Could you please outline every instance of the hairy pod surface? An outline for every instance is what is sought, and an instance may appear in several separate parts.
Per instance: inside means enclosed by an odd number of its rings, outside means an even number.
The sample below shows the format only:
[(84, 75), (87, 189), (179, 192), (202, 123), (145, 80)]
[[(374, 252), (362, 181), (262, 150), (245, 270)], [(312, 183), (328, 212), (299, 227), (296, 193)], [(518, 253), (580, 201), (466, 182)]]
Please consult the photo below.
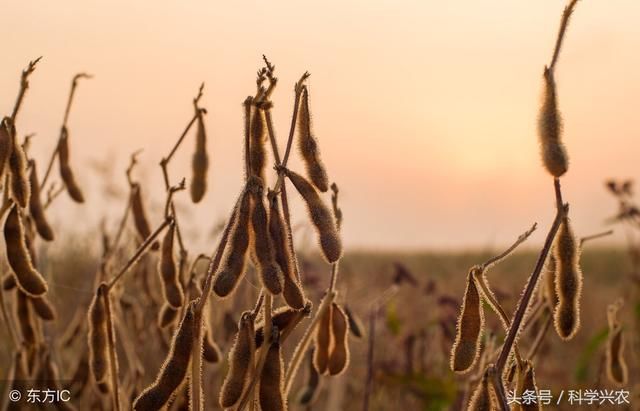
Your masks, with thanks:
[[(538, 393), (538, 389), (535, 378), (535, 373), (531, 361), (526, 360), (522, 366), (523, 367), (517, 366), (517, 373), (516, 394), (518, 398), (522, 398), (524, 393), (528, 392), (531, 393)], [(542, 408), (539, 401), (522, 401), (519, 405), (519, 410), (524, 411), (537, 411)]]
[(11, 138), (11, 151), (8, 159), (10, 176), (10, 185), (12, 197), (16, 203), (23, 209), (27, 207), (29, 203), (30, 193), (30, 186), (27, 174), (27, 161), (25, 153), (22, 147), (18, 142), (15, 127), (13, 124), (9, 124), (9, 131)]
[(165, 302), (162, 306), (158, 314), (158, 326), (161, 328), (165, 328), (173, 323), (177, 316), (178, 310)]
[(314, 401), (320, 381), (320, 375), (315, 368), (313, 363), (314, 353), (312, 348), (307, 355), (307, 366), (308, 372), (307, 381), (305, 385), (302, 390), (298, 393), (297, 398), (298, 403), (302, 405), (309, 405)]
[(491, 385), (489, 379), (490, 378), (486, 370), (481, 380), (481, 381), (476, 388), (473, 393), (468, 406), (467, 411), (493, 411), (499, 409), (495, 403)]
[(342, 253), (342, 246), (340, 237), (332, 214), (329, 208), (324, 204), (315, 188), (303, 177), (292, 171), (286, 170), (287, 176), (303, 198), (307, 206), (312, 222), (316, 228), (319, 236), (319, 242), (324, 256), (328, 262), (333, 263), (339, 259)]
[(32, 346), (36, 344), (36, 335), (35, 322), (29, 304), (29, 297), (24, 293), (18, 290), (16, 294), (16, 316), (18, 320), (18, 324), (23, 340), (27, 345)]
[(322, 316), (316, 330), (315, 336), (314, 365), (319, 374), (324, 374), (328, 371), (329, 356), (332, 340), (332, 314), (333, 306), (329, 306), (322, 315)]
[(253, 366), (256, 347), (255, 342), (253, 318), (250, 312), (245, 312), (241, 317), (234, 343), (229, 354), (229, 369), (222, 386), (220, 394), (220, 403), (221, 407), (226, 408), (233, 407), (239, 400), (247, 385), (251, 367)]
[(58, 151), (59, 167), (61, 178), (70, 196), (76, 203), (84, 203), (84, 197), (82, 192), (75, 179), (74, 174), (70, 166), (70, 161), (68, 137), (68, 132), (67, 128), (63, 126), (59, 140)]
[(352, 312), (349, 306), (345, 305), (344, 310), (347, 316), (349, 324), (349, 330), (353, 336), (358, 339), (362, 339), (364, 334), (363, 329), (364, 331), (364, 325), (361, 320), (356, 314)]
[(211, 335), (211, 330), (207, 328), (205, 335), (203, 339), (203, 357), (207, 362), (212, 363), (217, 363), (221, 361), (222, 355), (219, 347), (213, 339)]
[(285, 411), (287, 408), (287, 401), (284, 392), (284, 374), (283, 369), (284, 367), (280, 343), (276, 341), (271, 344), (268, 350), (262, 372), (260, 377), (259, 394), (259, 402), (262, 411)]
[(218, 296), (223, 297), (227, 296), (234, 290), (245, 271), (248, 247), (249, 247), (249, 228), (251, 209), (251, 196), (249, 191), (245, 190), (242, 196), (231, 236), (224, 255), (222, 264), (213, 281), (213, 290)]
[(9, 160), (11, 153), (13, 144), (12, 143), (10, 124), (10, 118), (6, 117), (0, 123), (0, 178), (4, 176), (5, 169)]
[(6, 247), (7, 259), (15, 277), (18, 287), (29, 296), (34, 297), (42, 296), (46, 293), (48, 288), (46, 282), (42, 276), (34, 267), (25, 242), (25, 232), (18, 207), (14, 205), (10, 211), (6, 219), (4, 229), (4, 234)]
[(622, 300), (608, 306), (607, 313), (609, 328), (606, 350), (606, 371), (609, 381), (618, 386), (626, 386), (628, 382), (628, 377), (629, 371), (624, 356), (624, 348), (625, 342), (623, 328), (617, 317), (618, 312), (622, 305)]
[(43, 239), (47, 241), (52, 241), (54, 238), (54, 233), (46, 218), (43, 205), (42, 205), (40, 197), (40, 188), (37, 176), (37, 170), (35, 161), (30, 161), (31, 167), (29, 180), (31, 188), (31, 194), (29, 204), (29, 210), (35, 224), (36, 230)]
[[(287, 328), (300, 319), (304, 313), (298, 310), (293, 309), (290, 307), (286, 306), (284, 307), (280, 307), (272, 312), (272, 325), (276, 327), (279, 331), (281, 333)], [(255, 340), (256, 348), (260, 348), (264, 340), (264, 321), (255, 325)]]
[(311, 116), (309, 106), (308, 88), (304, 87), (301, 97), (299, 124), (299, 135), (298, 146), (306, 167), (307, 175), (316, 188), (322, 192), (328, 191), (329, 186), (329, 182), (326, 170), (321, 160), (317, 141), (312, 132), (311, 127)]
[[(134, 224), (142, 242), (145, 240), (151, 235), (151, 231), (147, 216), (142, 197), (141, 188), (140, 184), (136, 183), (131, 187), (131, 209), (134, 220)], [(154, 242), (151, 247), (152, 250), (156, 250), (160, 247), (158, 242)]]
[(337, 304), (333, 302), (332, 307), (332, 327), (333, 343), (329, 358), (328, 366), (329, 374), (334, 376), (342, 373), (347, 368), (350, 358), (350, 354), (348, 342), (349, 322), (346, 314), (342, 308)]
[(148, 411), (161, 409), (168, 401), (171, 396), (178, 388), (184, 380), (188, 370), (194, 342), (194, 332), (196, 325), (194, 310), (194, 303), (191, 303), (185, 311), (185, 315), (175, 333), (172, 341), (169, 353), (163, 364), (155, 381), (143, 391), (136, 399), (133, 404), (133, 409), (139, 411)]
[(279, 267), (276, 263), (274, 250), (268, 230), (268, 216), (264, 205), (263, 182), (252, 176), (250, 181), (253, 203), (253, 207), (251, 215), (251, 224), (254, 237), (253, 246), (256, 259), (258, 272), (264, 286), (270, 293), (277, 295), (282, 292), (283, 284), (283, 274)]
[(555, 252), (552, 250), (548, 257), (547, 263), (545, 267), (545, 271), (544, 275), (545, 281), (543, 291), (544, 298), (548, 301), (551, 309), (555, 311), (555, 308), (558, 304), (558, 297), (556, 291), (555, 285), (556, 279), (556, 265)]
[(250, 157), (251, 175), (259, 177), (264, 181), (265, 176), (264, 171), (266, 163), (266, 152), (265, 148), (266, 132), (265, 118), (263, 110), (256, 107), (253, 112), (253, 115), (251, 119), (250, 144)]
[(196, 146), (195, 151), (192, 157), (192, 178), (190, 188), (191, 199), (195, 203), (201, 202), (205, 194), (207, 186), (207, 173), (209, 165), (209, 160), (206, 148), (206, 143), (207, 139), (203, 116), (202, 112), (199, 112), (197, 118)]
[(283, 274), (283, 296), (286, 303), (291, 307), (297, 309), (303, 309), (305, 305), (305, 297), (302, 287), (297, 278), (296, 269), (297, 263), (294, 256), (291, 254), (283, 218), (281, 214), (277, 196), (272, 193), (268, 197), (270, 206), (269, 215), (269, 235), (275, 251), (275, 260)]
[(460, 373), (468, 372), (474, 365), (478, 359), (483, 328), (484, 328), (484, 314), (482, 308), (482, 301), (473, 277), (472, 271), (468, 276), (466, 289), (460, 315), (457, 322), (457, 331), (455, 340), (453, 345), (450, 364), (453, 371)]
[(538, 129), (543, 163), (548, 172), (555, 177), (559, 177), (566, 173), (568, 169), (568, 156), (565, 148), (561, 140), (562, 124), (561, 116), (558, 109), (555, 80), (551, 71), (545, 67), (544, 80), (544, 97), (538, 120)]
[(57, 316), (56, 311), (54, 307), (45, 296), (34, 298), (29, 298), (30, 303), (33, 308), (35, 313), (43, 320), (47, 321), (51, 321), (55, 320)]
[(582, 273), (579, 266), (579, 254), (580, 256), (579, 244), (570, 226), (568, 218), (565, 218), (561, 224), (557, 234), (555, 248), (556, 272), (555, 285), (558, 301), (554, 314), (554, 322), (555, 328), (561, 339), (568, 340), (574, 337), (580, 326), (580, 301), (582, 286)]
[(16, 287), (16, 282), (15, 278), (12, 274), (8, 274), (3, 277), (2, 282), (2, 287), (4, 291), (9, 291)]
[(173, 222), (166, 232), (162, 241), (161, 254), (158, 270), (160, 274), (163, 294), (167, 303), (174, 308), (180, 308), (184, 302), (184, 294), (178, 276), (178, 271), (174, 255), (174, 239), (176, 226)]
[(105, 296), (107, 292), (106, 284), (102, 283), (98, 288), (89, 308), (88, 322), (89, 358), (90, 369), (95, 382), (109, 384), (107, 377), (109, 370), (108, 339), (107, 318), (107, 312), (105, 304)]

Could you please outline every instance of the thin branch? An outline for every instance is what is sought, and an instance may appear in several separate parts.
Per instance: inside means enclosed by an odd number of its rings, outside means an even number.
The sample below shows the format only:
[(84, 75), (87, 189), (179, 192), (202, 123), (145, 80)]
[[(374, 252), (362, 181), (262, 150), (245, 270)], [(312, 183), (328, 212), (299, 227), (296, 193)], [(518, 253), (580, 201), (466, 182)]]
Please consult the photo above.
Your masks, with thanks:
[(65, 191), (65, 189), (64, 185), (59, 186), (61, 187), (56, 187), (55, 183), (52, 183), (47, 191), (47, 199), (43, 207), (46, 210), (53, 202), (59, 195)]
[[(113, 389), (113, 402), (114, 410), (119, 411), (120, 409), (119, 388), (118, 369), (116, 352), (115, 341), (115, 332), (112, 317), (112, 310), (109, 295), (110, 286), (106, 286), (102, 295), (104, 299), (104, 303), (106, 312), (108, 339), (108, 348), (110, 360), (109, 363), (111, 377)], [(104, 283), (101, 287), (105, 286)]]
[(286, 398), (291, 390), (297, 371), (311, 341), (316, 328), (325, 312), (330, 308), (336, 296), (336, 291), (331, 291), (325, 295), (315, 315), (305, 331), (304, 335), (296, 347), (291, 360), (287, 369), (285, 380), (285, 388), (284, 393)]
[(280, 164), (281, 168), (279, 172), (278, 179), (275, 186), (274, 191), (278, 191), (283, 183), (284, 175), (284, 169), (287, 165), (292, 145), (295, 132), (299, 108), (300, 102), (300, 97), (303, 91), (304, 81), (311, 75), (306, 71), (295, 85), (295, 96), (293, 113), (284, 157)]
[(134, 254), (121, 269), (116, 276), (111, 279), (107, 286), (110, 291), (113, 287), (122, 277), (138, 260), (155, 240), (158, 236), (166, 227), (172, 223), (173, 219), (171, 218), (166, 218), (156, 229), (139, 247)]
[(273, 297), (270, 292), (265, 290), (262, 294), (264, 295), (264, 302), (263, 306), (264, 316), (264, 341), (260, 349), (260, 352), (255, 369), (253, 370), (253, 374), (246, 391), (240, 400), (236, 411), (242, 411), (253, 397), (253, 393), (262, 373), (268, 352), (273, 339), (273, 335), (272, 330), (273, 326), (272, 321), (272, 307)]
[(527, 357), (530, 361), (533, 361), (538, 352), (539, 348), (540, 348), (549, 329), (553, 319), (553, 315), (549, 310), (545, 310), (546, 316), (542, 327), (539, 331), (531, 346), (529, 351)]
[[(546, 238), (543, 248), (540, 253), (533, 272), (530, 277), (515, 313), (513, 321), (506, 338), (496, 364), (498, 375), (502, 375), (506, 363), (520, 329), (521, 324), (525, 315), (530, 301), (532, 297), (547, 257), (550, 251), (556, 234), (564, 217), (565, 217), (568, 210), (568, 205), (558, 207), (555, 219)], [(562, 199), (559, 180), (557, 178), (553, 180), (556, 195), (556, 199), (560, 200), (559, 204), (561, 204)]]
[(11, 121), (14, 125), (18, 113), (24, 98), (24, 96), (29, 86), (28, 78), (30, 74), (34, 72), (37, 64), (42, 58), (42, 55), (36, 59), (29, 62), (28, 67), (22, 71), (19, 92), (11, 116)]
[(90, 79), (92, 76), (88, 74), (84, 73), (79, 73), (74, 76), (71, 87), (64, 115), (63, 120), (62, 126), (61, 126), (57, 144), (51, 156), (44, 176), (41, 183), (41, 187), (44, 187), (49, 177), (55, 160), (58, 154), (59, 150), (60, 142), (66, 132), (67, 123), (76, 89), (77, 88), (78, 80), (84, 78)]
[(581, 246), (586, 242), (596, 239), (608, 236), (613, 234), (615, 230), (610, 230), (606, 231), (590, 235), (583, 237), (580, 240), (580, 246)]
[(548, 69), (552, 72), (558, 59), (562, 44), (570, 18), (570, 17), (573, 12), (578, 0), (571, 0), (569, 4), (565, 8), (563, 13), (559, 30), (557, 37), (553, 55)]
[(498, 255), (491, 258), (481, 265), (480, 267), (483, 272), (501, 261), (507, 257), (521, 244), (528, 239), (529, 236), (535, 231), (537, 227), (537, 223), (534, 223), (531, 228), (519, 236), (517, 240), (506, 250), (502, 253)]

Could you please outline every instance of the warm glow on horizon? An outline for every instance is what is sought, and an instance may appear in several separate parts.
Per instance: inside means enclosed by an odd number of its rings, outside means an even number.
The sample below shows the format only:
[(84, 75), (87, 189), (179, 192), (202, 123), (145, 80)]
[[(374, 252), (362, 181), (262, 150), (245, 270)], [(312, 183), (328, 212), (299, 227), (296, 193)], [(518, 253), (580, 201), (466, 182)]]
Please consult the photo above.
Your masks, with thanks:
[[(222, 219), (232, 205), (241, 176), (242, 130), (242, 100), (253, 91), (254, 80), (263, 52), (275, 63), (279, 85), (273, 99), (277, 138), (284, 145), (292, 109), (293, 84), (306, 69), (312, 73), (309, 83), (314, 126), (329, 173), (341, 187), (344, 243), (353, 248), (432, 248), (477, 247), (508, 243), (537, 220), (541, 229), (531, 240), (540, 243), (554, 212), (551, 179), (541, 166), (536, 130), (543, 67), (549, 60), (564, 1), (400, 1), (299, 3), (293, 1), (263, 2), (186, 2), (116, 1), (101, 3), (72, 0), (63, 3), (38, 1), (16, 2), (4, 6), (0, 33), (3, 55), (0, 71), (0, 112), (8, 114), (14, 103), (20, 72), (30, 59), (43, 55), (17, 122), (19, 134), (36, 133), (33, 155), (45, 162), (55, 144), (72, 75), (83, 70), (96, 76), (81, 84), (69, 122), (74, 162), (87, 166), (100, 162), (114, 167), (111, 184), (125, 189), (124, 170), (131, 152), (144, 147), (140, 171), (151, 184), (162, 183), (158, 160), (169, 150), (192, 114), (191, 100), (203, 80), (206, 84), (202, 105), (207, 108), (211, 165), (209, 178), (212, 190), (189, 221), (194, 227), (201, 217)], [(603, 221), (615, 212), (616, 203), (604, 189), (605, 178), (640, 178), (640, 122), (637, 113), (640, 102), (640, 3), (636, 0), (580, 1), (557, 68), (559, 101), (564, 120), (564, 137), (570, 157), (570, 170), (563, 180), (564, 196), (572, 205), (572, 218), (577, 233), (586, 235), (603, 229)], [(101, 177), (92, 170), (77, 176), (88, 188), (88, 203), (100, 206)], [(55, 213), (54, 221), (68, 218), (103, 217), (66, 200)], [(188, 174), (193, 141), (191, 136), (172, 169), (175, 179)], [(160, 189), (153, 195), (159, 208), (162, 201)], [(620, 232), (609, 242), (624, 238)], [(305, 216), (296, 210), (299, 222)]]

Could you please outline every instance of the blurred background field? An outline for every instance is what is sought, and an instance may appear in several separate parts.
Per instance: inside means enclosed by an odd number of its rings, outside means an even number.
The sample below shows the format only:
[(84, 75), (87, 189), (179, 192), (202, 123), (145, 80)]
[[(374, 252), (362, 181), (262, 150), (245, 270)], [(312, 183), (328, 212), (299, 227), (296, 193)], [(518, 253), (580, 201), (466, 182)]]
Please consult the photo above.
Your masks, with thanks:
[[(363, 337), (350, 336), (352, 353), (351, 363), (346, 373), (338, 378), (323, 378), (315, 401), (308, 407), (297, 406), (293, 395), (290, 405), (291, 410), (344, 410), (361, 409), (368, 375), (369, 325), (373, 307), (380, 305), (376, 321), (370, 410), (432, 410), (459, 409), (466, 388), (465, 379), (454, 375), (448, 365), (457, 312), (464, 290), (468, 269), (494, 255), (494, 250), (483, 251), (389, 253), (358, 251), (348, 253), (343, 260), (339, 301), (344, 303), (361, 321)], [(551, 329), (540, 351), (536, 373), (539, 388), (553, 390), (610, 388), (604, 376), (598, 379), (606, 332), (606, 306), (628, 292), (628, 273), (631, 267), (625, 250), (621, 248), (603, 248), (593, 244), (588, 246), (581, 259), (585, 277), (581, 331), (572, 341), (562, 343)], [(45, 331), (50, 335), (62, 335), (72, 322), (77, 310), (85, 311), (91, 297), (97, 256), (90, 239), (76, 238), (68, 241), (64, 254), (52, 254), (42, 263), (51, 287), (50, 298), (59, 311), (60, 321)], [(507, 311), (511, 313), (536, 259), (537, 251), (523, 249), (488, 272), (488, 280)], [(239, 295), (247, 297), (216, 301), (210, 306), (213, 336), (226, 354), (230, 346), (238, 315), (257, 294), (258, 281), (253, 272), (240, 287)], [(154, 378), (155, 372), (168, 347), (159, 335), (149, 337), (145, 329), (154, 328), (143, 325), (155, 320), (156, 313), (152, 307), (141, 307), (137, 313), (123, 317), (129, 328), (141, 330), (133, 346), (148, 370), (143, 380), (148, 382)], [(317, 256), (308, 251), (300, 256), (308, 296), (317, 304), (329, 280), (329, 267)], [(87, 342), (83, 338), (60, 360), (63, 379), (71, 378)], [(205, 365), (206, 389), (216, 396), (227, 364)], [(640, 321), (640, 307), (626, 305), (623, 311), (623, 323), (634, 329)], [(637, 336), (627, 346), (627, 362), (636, 365), (640, 358)], [(488, 328), (501, 338), (504, 334), (495, 315), (485, 308)], [(9, 343), (0, 345), (0, 363), (10, 363)], [(146, 274), (151, 282), (158, 281), (152, 269)], [(530, 344), (531, 337), (524, 335), (522, 345)], [(0, 329), (0, 338), (6, 342), (6, 332)], [(565, 403), (559, 409), (578, 409)], [(634, 398), (631, 407), (640, 405), (640, 399)], [(156, 265), (148, 260), (139, 267)], [(2, 367), (0, 375), (2, 381), (7, 370)], [(145, 275), (137, 268), (135, 276)], [(295, 332), (300, 333), (308, 319)], [(629, 379), (637, 384), (637, 376)], [(206, 407), (215, 407), (212, 400)]]

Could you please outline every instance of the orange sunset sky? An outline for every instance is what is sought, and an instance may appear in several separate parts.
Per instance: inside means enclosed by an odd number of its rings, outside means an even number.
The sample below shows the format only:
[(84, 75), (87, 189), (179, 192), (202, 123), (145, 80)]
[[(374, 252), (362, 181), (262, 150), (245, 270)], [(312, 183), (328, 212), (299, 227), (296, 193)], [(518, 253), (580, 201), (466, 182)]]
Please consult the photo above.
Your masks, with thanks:
[[(88, 230), (105, 214), (114, 222), (124, 198), (105, 200), (95, 163), (113, 165), (110, 184), (125, 191), (124, 170), (131, 152), (142, 147), (140, 177), (149, 184), (162, 186), (158, 160), (168, 152), (192, 114), (191, 100), (203, 80), (206, 84), (203, 106), (207, 108), (210, 158), (210, 191), (202, 203), (180, 208), (192, 226), (212, 226), (227, 214), (242, 183), (242, 100), (255, 89), (255, 74), (264, 52), (276, 65), (279, 84), (274, 96), (274, 118), (280, 143), (284, 145), (292, 109), (293, 84), (304, 70), (311, 71), (309, 84), (315, 131), (330, 175), (341, 187), (345, 242), (350, 248), (439, 249), (507, 244), (536, 220), (542, 229), (532, 237), (532, 243), (541, 242), (554, 214), (552, 180), (540, 165), (536, 129), (543, 66), (549, 61), (564, 0), (495, 1), (327, 1), (321, 2), (125, 1), (95, 2), (14, 1), (3, 5), (0, 27), (0, 113), (10, 113), (17, 91), (20, 70), (34, 57), (45, 56), (31, 79), (31, 87), (17, 123), (20, 134), (36, 132), (31, 153), (44, 164), (55, 144), (72, 75), (83, 70), (96, 76), (80, 84), (69, 124), (73, 166), (87, 192), (88, 206), (79, 206), (64, 198), (52, 208), (55, 225), (86, 217)], [(572, 204), (571, 215), (578, 235), (601, 231), (604, 219), (615, 213), (615, 203), (602, 186), (608, 177), (640, 178), (640, 3), (636, 0), (582, 0), (578, 5), (567, 34), (556, 76), (571, 166), (563, 182), (565, 198)], [(172, 179), (188, 176), (194, 136), (190, 136), (172, 164)], [(162, 191), (149, 192), (155, 205), (151, 216), (159, 217)], [(294, 221), (307, 221), (298, 203), (294, 210)], [(607, 241), (621, 241), (621, 232)], [(297, 158), (292, 167), (302, 168)]]

